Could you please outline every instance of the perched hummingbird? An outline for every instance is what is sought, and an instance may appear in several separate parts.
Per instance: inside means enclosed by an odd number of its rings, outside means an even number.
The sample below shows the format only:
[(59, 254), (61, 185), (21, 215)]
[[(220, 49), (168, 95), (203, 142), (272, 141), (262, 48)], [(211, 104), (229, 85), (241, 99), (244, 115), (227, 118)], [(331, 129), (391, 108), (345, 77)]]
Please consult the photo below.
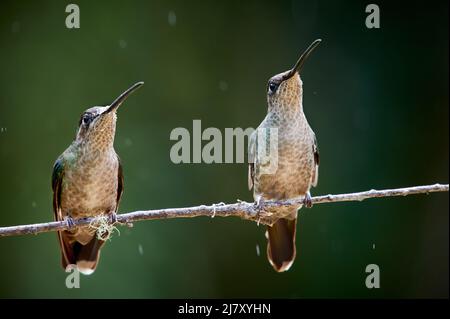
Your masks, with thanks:
[[(317, 185), (318, 178), (319, 154), (315, 135), (308, 122), (303, 111), (302, 96), (303, 84), (299, 74), (305, 61), (309, 55), (322, 40), (318, 39), (313, 42), (300, 57), (292, 69), (274, 76), (269, 80), (267, 93), (268, 111), (266, 116), (255, 132), (251, 135), (249, 143), (249, 189), (253, 188), (255, 201), (261, 209), (261, 200), (284, 200), (304, 196), (304, 206), (312, 207), (310, 192), (310, 188)], [(295, 237), (296, 233), (297, 207), (288, 209), (279, 209), (276, 213), (273, 224), (267, 228), (266, 235), (268, 239), (267, 251), (268, 259), (273, 268), (278, 272), (287, 271), (292, 265), (296, 255)], [(262, 138), (267, 139), (270, 134), (258, 134), (258, 131), (271, 130), (276, 129), (278, 139), (277, 168), (272, 172), (265, 175), (261, 162), (261, 153), (257, 149), (259, 144), (268, 145), (270, 141), (257, 141)]]
[[(144, 83), (139, 81), (123, 93), (109, 106), (97, 106), (87, 109), (81, 116), (75, 140), (59, 157), (54, 164), (52, 177), (53, 203), (54, 214), (57, 221), (66, 220), (70, 226), (73, 226), (73, 218), (93, 217), (103, 214), (111, 216), (111, 220), (114, 221), (123, 190), (123, 177), (121, 164), (113, 146), (115, 134), (117, 117), (116, 112), (119, 107), (128, 96)], [(69, 264), (76, 265), (79, 271), (84, 274), (92, 274), (98, 264), (100, 249), (105, 241), (97, 237), (95, 229), (86, 226), (71, 230), (59, 231), (58, 235), (62, 256), (62, 265), (65, 269)]]

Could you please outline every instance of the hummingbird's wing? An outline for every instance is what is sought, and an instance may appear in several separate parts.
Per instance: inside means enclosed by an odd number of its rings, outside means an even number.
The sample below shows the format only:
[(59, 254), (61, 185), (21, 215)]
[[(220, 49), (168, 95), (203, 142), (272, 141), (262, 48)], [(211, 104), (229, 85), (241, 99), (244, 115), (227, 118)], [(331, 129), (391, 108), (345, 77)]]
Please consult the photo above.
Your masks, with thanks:
[(251, 135), (249, 139), (248, 150), (248, 187), (250, 191), (253, 188), (254, 184), (255, 166), (255, 162), (256, 142), (256, 129)]
[(64, 174), (64, 166), (62, 158), (58, 158), (54, 164), (53, 168), (52, 179), (53, 201), (53, 209), (55, 214), (55, 218), (56, 220), (60, 220), (62, 219), (60, 207), (61, 195), (61, 185)]
[(319, 157), (319, 153), (317, 141), (315, 134), (313, 132), (314, 141), (313, 145), (314, 161), (315, 166), (314, 164), (312, 179), (312, 186), (316, 187), (318, 182), (319, 168), (319, 164), (320, 160)]
[[(62, 183), (64, 175), (64, 163), (63, 158), (59, 157), (56, 161), (53, 168), (52, 179), (53, 201), (53, 208), (56, 221), (60, 221), (64, 219), (62, 215), (61, 208), (61, 197)], [(64, 231), (58, 231), (58, 237), (61, 249), (62, 255), (62, 263), (64, 268), (66, 268), (68, 264), (72, 264), (74, 259), (74, 254), (72, 246), (70, 243), (70, 240), (67, 236)]]
[(117, 197), (116, 212), (117, 212), (121, 198), (123, 191), (124, 182), (122, 165), (119, 157), (117, 155), (118, 161), (118, 182)]
[(248, 187), (250, 191), (253, 188), (254, 184), (254, 163), (249, 163), (248, 168)]

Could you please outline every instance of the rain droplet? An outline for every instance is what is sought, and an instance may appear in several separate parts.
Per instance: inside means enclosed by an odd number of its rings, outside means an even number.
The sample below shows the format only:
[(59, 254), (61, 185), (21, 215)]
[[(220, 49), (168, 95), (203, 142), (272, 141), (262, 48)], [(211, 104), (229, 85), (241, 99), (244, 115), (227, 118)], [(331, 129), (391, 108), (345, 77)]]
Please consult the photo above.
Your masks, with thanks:
[(119, 42), (119, 44), (120, 48), (121, 48), (123, 49), (127, 47), (127, 42), (125, 40), (121, 39)]
[(34, 200), (31, 204), (31, 205), (34, 209), (37, 205), (35, 201)]
[(141, 244), (139, 244), (138, 247), (138, 251), (141, 256), (143, 256), (144, 253), (143, 248)]
[(260, 248), (258, 244), (256, 246), (256, 252), (257, 256), (260, 256)]
[(219, 84), (219, 89), (222, 91), (227, 91), (228, 89), (228, 83), (224, 81), (220, 81)]
[(177, 19), (176, 15), (174, 11), (169, 11), (168, 16), (168, 22), (170, 26), (175, 26), (177, 21)]

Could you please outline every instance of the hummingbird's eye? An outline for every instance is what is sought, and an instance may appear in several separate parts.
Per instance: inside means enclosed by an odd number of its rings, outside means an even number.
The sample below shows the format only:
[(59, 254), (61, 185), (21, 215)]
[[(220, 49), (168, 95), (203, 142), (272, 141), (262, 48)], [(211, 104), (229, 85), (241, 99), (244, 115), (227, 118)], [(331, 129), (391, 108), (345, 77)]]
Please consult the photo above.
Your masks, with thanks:
[(88, 125), (92, 120), (93, 119), (93, 115), (91, 113), (87, 113), (85, 114), (84, 114), (82, 118), (83, 124)]
[(269, 85), (269, 93), (273, 94), (274, 93), (275, 93), (278, 87), (278, 84), (274, 82), (270, 82)]

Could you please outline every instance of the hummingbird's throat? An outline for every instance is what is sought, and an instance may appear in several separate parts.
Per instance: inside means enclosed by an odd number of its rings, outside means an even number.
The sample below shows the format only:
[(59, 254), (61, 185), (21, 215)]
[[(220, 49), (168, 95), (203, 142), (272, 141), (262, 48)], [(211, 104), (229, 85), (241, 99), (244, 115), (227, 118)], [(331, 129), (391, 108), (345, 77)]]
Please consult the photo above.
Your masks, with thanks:
[(297, 74), (292, 77), (286, 80), (281, 83), (276, 94), (270, 95), (268, 97), (269, 110), (274, 111), (279, 110), (284, 112), (286, 111), (290, 112), (302, 111), (302, 81), (299, 75)]
[(108, 149), (113, 147), (114, 140), (116, 127), (116, 116), (115, 112), (103, 115), (100, 115), (92, 124), (87, 127), (80, 127), (77, 136), (77, 141), (93, 151), (107, 151)]

